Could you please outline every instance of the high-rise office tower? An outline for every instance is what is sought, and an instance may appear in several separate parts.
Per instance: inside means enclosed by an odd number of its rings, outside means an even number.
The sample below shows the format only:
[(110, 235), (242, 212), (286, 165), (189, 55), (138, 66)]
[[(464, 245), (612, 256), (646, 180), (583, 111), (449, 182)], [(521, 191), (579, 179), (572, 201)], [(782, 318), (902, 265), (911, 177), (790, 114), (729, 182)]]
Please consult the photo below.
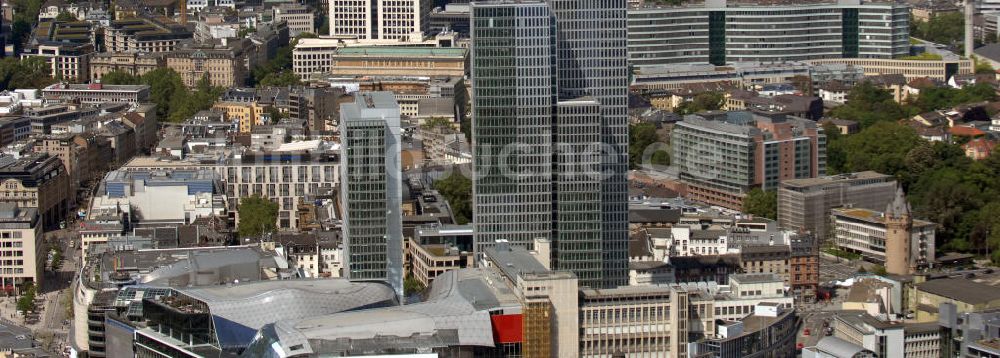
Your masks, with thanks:
[(348, 279), (358, 281), (387, 281), (402, 298), (403, 265), (402, 238), (400, 144), (400, 107), (391, 92), (361, 92), (355, 96), (355, 102), (341, 105), (340, 132), (342, 141), (341, 152), (341, 196), (344, 228), (345, 266), (345, 275)]
[(421, 41), (423, 35), (428, 32), (431, 0), (329, 0), (330, 36), (346, 36), (353, 37), (363, 40), (388, 40)]
[(545, 1), (491, 1), (472, 4), (472, 39), (471, 62), (473, 84), (474, 218), (477, 252), (501, 239), (529, 248), (537, 237), (552, 240), (552, 261), (554, 269), (576, 272), (582, 286), (611, 287), (627, 283), (627, 112), (626, 0), (549, 0)]
[(651, 1), (629, 10), (629, 53), (631, 65), (636, 68), (684, 63), (699, 63), (721, 65), (743, 62), (770, 62), (803, 61), (838, 58), (889, 59), (909, 55), (909, 31), (910, 7), (904, 3), (849, 0), (814, 2), (755, 2), (712, 0), (676, 6), (661, 6)]

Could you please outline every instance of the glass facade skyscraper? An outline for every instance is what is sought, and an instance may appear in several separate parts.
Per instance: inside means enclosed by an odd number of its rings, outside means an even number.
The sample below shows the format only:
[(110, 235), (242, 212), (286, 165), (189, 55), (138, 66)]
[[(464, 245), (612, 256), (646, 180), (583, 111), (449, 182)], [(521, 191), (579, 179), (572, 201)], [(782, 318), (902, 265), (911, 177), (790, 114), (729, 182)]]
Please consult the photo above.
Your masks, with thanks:
[(342, 141), (341, 152), (341, 202), (343, 215), (345, 252), (345, 277), (355, 281), (385, 281), (391, 285), (400, 298), (403, 294), (402, 284), (403, 280), (402, 203), (400, 156), (400, 112), (398, 104), (392, 92), (362, 92), (355, 95), (355, 102), (341, 105), (340, 132)]
[(626, 48), (626, 0), (551, 0), (546, 1), (499, 1), (474, 3), (472, 7), (472, 39), (471, 62), (473, 87), (474, 215), (477, 252), (501, 239), (529, 248), (536, 238), (552, 240), (552, 268), (575, 272), (584, 286), (609, 287), (627, 284), (627, 100), (628, 70)]

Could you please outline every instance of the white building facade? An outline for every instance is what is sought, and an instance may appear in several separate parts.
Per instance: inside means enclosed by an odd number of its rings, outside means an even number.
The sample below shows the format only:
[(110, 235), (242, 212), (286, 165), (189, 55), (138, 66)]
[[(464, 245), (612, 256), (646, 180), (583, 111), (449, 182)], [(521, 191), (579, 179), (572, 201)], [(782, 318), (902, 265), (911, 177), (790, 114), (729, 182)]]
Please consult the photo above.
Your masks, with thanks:
[(330, 0), (329, 4), (330, 14), (330, 36), (353, 38), (361, 40), (394, 40), (410, 42), (419, 42), (427, 32), (429, 27), (430, 0)]
[[(886, 241), (886, 228), (883, 213), (871, 210), (854, 208), (856, 209), (833, 209), (832, 214), (834, 225), (834, 244), (839, 249), (860, 254), (867, 260), (879, 263), (885, 263)], [(910, 260), (916, 267), (926, 267), (933, 262), (935, 255), (935, 224), (920, 220), (913, 220), (910, 235)]]

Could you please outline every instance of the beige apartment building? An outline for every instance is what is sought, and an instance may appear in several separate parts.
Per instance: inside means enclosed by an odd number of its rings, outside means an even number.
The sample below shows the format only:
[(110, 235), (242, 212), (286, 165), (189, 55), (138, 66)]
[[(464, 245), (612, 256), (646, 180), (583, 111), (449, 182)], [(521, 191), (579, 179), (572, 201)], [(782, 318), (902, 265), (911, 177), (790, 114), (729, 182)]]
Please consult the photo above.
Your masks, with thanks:
[(294, 37), (304, 33), (315, 33), (314, 10), (307, 6), (294, 3), (283, 3), (273, 8), (275, 22), (286, 21), (290, 37)]
[(332, 58), (340, 46), (337, 40), (331, 39), (309, 38), (305, 38), (299, 40), (293, 50), (292, 57), (292, 66), (294, 73), (304, 80), (315, 74), (322, 74), (327, 72), (331, 69)]
[(33, 57), (42, 58), (51, 69), (50, 74), (53, 78), (61, 79), (69, 81), (81, 81), (88, 78), (89, 60), (94, 51), (93, 45), (89, 44), (60, 43), (52, 42), (46, 42), (27, 47), (21, 55), (21, 60)]
[(446, 244), (422, 244), (410, 239), (408, 247), (412, 275), (425, 286), (429, 286), (437, 276), (445, 272), (466, 267), (472, 267), (473, 256), (471, 252), (460, 251), (454, 247)]
[(107, 165), (111, 158), (111, 151), (110, 144), (102, 138), (92, 135), (68, 133), (64, 134), (39, 136), (36, 141), (35, 151), (47, 153), (52, 156), (58, 157), (64, 166), (69, 177), (70, 193), (75, 193), (82, 183), (97, 179)]
[(336, 76), (411, 76), (415, 74), (422, 76), (453, 76), (460, 77), (465, 76), (467, 49), (461, 48), (419, 47), (378, 46), (341, 47), (332, 55), (330, 73)]
[(246, 102), (235, 102), (224, 101), (213, 104), (213, 109), (223, 113), (227, 121), (239, 121), (239, 132), (248, 134), (252, 132), (255, 126), (263, 125), (263, 115), (267, 106), (260, 105), (256, 102), (244, 103)]
[(95, 82), (99, 81), (105, 74), (115, 71), (129, 74), (135, 76), (141, 76), (149, 72), (159, 68), (165, 67), (166, 63), (162, 53), (114, 53), (107, 52), (103, 53), (97, 53), (91, 56), (89, 64), (90, 79)]
[(607, 357), (621, 354), (640, 357), (686, 357), (689, 324), (687, 292), (682, 289), (672, 287), (641, 286), (610, 289), (580, 288), (580, 357)]
[(253, 44), (249, 39), (231, 40), (222, 39), (205, 43), (186, 42), (179, 44), (175, 50), (165, 55), (166, 59), (166, 66), (176, 71), (181, 77), (186, 86), (194, 88), (203, 77), (208, 78), (212, 86), (229, 87), (235, 87), (244, 85), (249, 75), (249, 71), (256, 63), (256, 56), (254, 56)]
[(790, 284), (790, 270), (791, 250), (788, 245), (755, 245), (742, 247), (740, 251), (740, 262), (744, 272), (751, 274), (774, 274), (781, 278), (786, 284)]
[(44, 251), (41, 219), (36, 208), (20, 208), (16, 203), (2, 202), (0, 206), (0, 287), (6, 293), (20, 293), (25, 284), (41, 285), (47, 256)]
[(0, 157), (0, 203), (13, 203), (22, 208), (37, 208), (44, 227), (55, 227), (67, 216), (71, 196), (69, 192), (69, 178), (59, 158), (42, 153), (35, 153), (16, 160), (10, 157)]

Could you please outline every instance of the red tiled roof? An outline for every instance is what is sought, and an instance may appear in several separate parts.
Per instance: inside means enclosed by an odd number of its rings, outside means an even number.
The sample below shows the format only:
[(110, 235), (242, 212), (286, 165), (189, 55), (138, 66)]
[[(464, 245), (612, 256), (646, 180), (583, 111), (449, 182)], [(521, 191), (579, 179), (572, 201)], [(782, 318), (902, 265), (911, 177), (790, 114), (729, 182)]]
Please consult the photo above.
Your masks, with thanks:
[(973, 127), (963, 126), (954, 126), (949, 129), (949, 131), (952, 135), (959, 136), (975, 137), (987, 134), (983, 131)]
[(931, 79), (927, 77), (923, 77), (919, 78), (912, 79), (908, 84), (909, 86), (915, 88), (928, 88), (937, 87), (937, 83), (936, 83)]

